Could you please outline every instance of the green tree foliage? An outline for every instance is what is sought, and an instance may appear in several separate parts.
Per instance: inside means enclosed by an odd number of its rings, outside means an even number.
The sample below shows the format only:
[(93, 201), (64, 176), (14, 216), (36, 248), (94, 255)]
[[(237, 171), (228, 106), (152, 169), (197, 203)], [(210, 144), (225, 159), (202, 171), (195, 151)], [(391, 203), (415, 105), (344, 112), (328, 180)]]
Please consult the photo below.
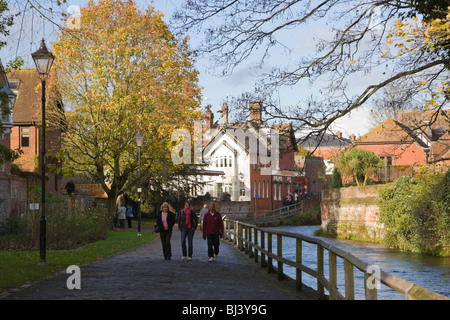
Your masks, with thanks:
[(450, 181), (450, 170), (446, 174), (426, 172), (416, 177), (404, 176), (398, 179), (392, 185), (387, 185), (380, 190), (378, 202), (380, 222), (384, 225), (384, 242), (386, 246), (407, 251), (445, 256), (449, 254), (450, 211), (448, 206)]
[(349, 176), (353, 177), (354, 182), (359, 186), (361, 185), (365, 186), (367, 183), (369, 178), (375, 174), (381, 165), (381, 161), (375, 153), (364, 149), (353, 148), (340, 153), (336, 160), (335, 165), (340, 174), (344, 176)]
[(332, 188), (339, 188), (343, 187), (342, 181), (342, 177), (337, 168), (334, 168), (332, 176), (331, 187)]

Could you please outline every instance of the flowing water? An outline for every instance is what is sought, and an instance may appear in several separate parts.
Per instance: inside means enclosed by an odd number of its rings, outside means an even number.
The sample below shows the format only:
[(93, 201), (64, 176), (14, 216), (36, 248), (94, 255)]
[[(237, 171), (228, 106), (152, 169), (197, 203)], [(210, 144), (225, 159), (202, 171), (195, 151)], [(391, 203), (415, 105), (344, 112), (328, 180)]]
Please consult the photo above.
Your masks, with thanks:
[[(324, 241), (352, 254), (361, 260), (378, 267), (383, 271), (414, 283), (417, 285), (444, 295), (450, 297), (450, 257), (438, 257), (422, 254), (409, 253), (386, 248), (381, 244), (317, 237), (313, 235), (314, 230), (318, 230), (320, 226), (283, 226), (272, 229), (302, 234), (306, 236), (323, 239)], [(302, 258), (303, 264), (315, 270), (317, 269), (316, 246), (302, 241)], [(283, 237), (283, 257), (295, 261), (296, 251), (296, 240), (288, 237)], [(364, 299), (364, 278), (362, 272), (354, 267), (355, 299)], [(382, 284), (378, 290), (378, 299), (405, 299), (403, 295)], [(337, 264), (338, 289), (341, 294), (345, 293), (343, 259), (338, 257)], [(317, 280), (302, 272), (302, 282), (313, 289), (317, 289)], [(284, 273), (295, 279), (295, 268), (288, 266), (284, 266)], [(324, 270), (328, 280), (328, 250), (324, 250)], [(276, 237), (274, 237), (273, 249), (276, 253)]]

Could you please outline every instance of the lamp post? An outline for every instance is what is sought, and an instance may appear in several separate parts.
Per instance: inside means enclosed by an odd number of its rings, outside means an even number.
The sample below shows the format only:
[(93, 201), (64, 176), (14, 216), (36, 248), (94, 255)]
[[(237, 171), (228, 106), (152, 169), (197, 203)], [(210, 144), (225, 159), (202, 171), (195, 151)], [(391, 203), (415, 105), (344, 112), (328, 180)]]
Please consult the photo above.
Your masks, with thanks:
[(138, 212), (138, 236), (142, 236), (141, 231), (141, 209), (140, 211), (141, 205), (141, 148), (143, 144), (144, 137), (143, 136), (139, 130), (135, 138), (136, 143), (138, 147), (138, 168), (139, 172), (138, 177), (138, 190), (137, 188), (138, 194), (139, 205)]
[(40, 47), (36, 52), (32, 53), (32, 57), (36, 66), (42, 85), (42, 121), (40, 133), (41, 137), (41, 146), (40, 150), (41, 158), (41, 207), (40, 230), (40, 257), (39, 264), (46, 264), (46, 228), (45, 205), (45, 189), (46, 181), (45, 177), (46, 161), (45, 131), (46, 129), (45, 106), (46, 99), (45, 98), (45, 83), (55, 58), (53, 54), (47, 50), (44, 39), (43, 38)]

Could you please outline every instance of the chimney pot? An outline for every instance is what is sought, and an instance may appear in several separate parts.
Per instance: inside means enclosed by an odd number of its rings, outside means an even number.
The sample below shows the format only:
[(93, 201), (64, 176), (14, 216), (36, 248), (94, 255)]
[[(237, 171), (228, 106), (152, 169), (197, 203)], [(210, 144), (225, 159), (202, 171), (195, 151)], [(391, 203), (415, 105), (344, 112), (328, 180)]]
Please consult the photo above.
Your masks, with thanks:
[(261, 103), (259, 102), (254, 102), (250, 103), (250, 121), (261, 124), (260, 123), (262, 122), (262, 115)]
[(222, 124), (226, 125), (228, 122), (228, 106), (225, 102), (222, 106)]
[(209, 130), (213, 128), (214, 120), (214, 116), (211, 110), (211, 105), (209, 105), (207, 106), (206, 115), (206, 130)]

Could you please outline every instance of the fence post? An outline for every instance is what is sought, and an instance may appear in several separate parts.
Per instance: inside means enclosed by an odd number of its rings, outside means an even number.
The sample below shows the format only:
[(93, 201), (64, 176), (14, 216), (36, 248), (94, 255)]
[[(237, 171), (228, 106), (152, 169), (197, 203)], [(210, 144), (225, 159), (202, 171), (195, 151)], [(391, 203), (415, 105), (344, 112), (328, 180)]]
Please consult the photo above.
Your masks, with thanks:
[(248, 230), (248, 248), (249, 258), (253, 258), (253, 251), (254, 249), (252, 245), (250, 244), (253, 242), (252, 235), (252, 229), (253, 229), (252, 227), (248, 227), (247, 232)]
[(255, 227), (253, 230), (254, 230), (254, 245), (255, 243), (254, 250), (254, 260), (257, 264), (258, 260), (258, 252), (256, 247), (258, 244), (258, 231)]
[(353, 270), (354, 272), (353, 264), (348, 261), (348, 260), (344, 258), (344, 262), (345, 282), (345, 299), (348, 300), (353, 300), (355, 299), (354, 288), (354, 277)]
[[(282, 256), (282, 236), (278, 234), (277, 237), (277, 254), (278, 258), (281, 258)], [(278, 260), (277, 262), (277, 266), (278, 280), (283, 280), (284, 277), (283, 272), (283, 264), (282, 262)]]
[[(368, 300), (377, 300), (377, 283), (376, 285), (377, 279), (370, 274), (366, 272), (364, 272), (364, 279), (365, 295), (365, 299)], [(373, 281), (373, 283), (369, 283), (371, 282), (372, 279)]]
[(239, 228), (238, 229), (239, 236), (238, 237), (238, 242), (239, 240), (238, 246), (241, 251), (244, 251), (243, 237), (244, 227), (242, 224), (238, 224)]
[(244, 228), (244, 234), (245, 232), (244, 239), (244, 244), (245, 250), (245, 254), (248, 254), (249, 253), (248, 234), (248, 228), (246, 225)]
[(300, 291), (301, 289), (302, 291), (302, 273), (300, 269), (298, 268), (302, 263), (302, 240), (299, 238), (297, 238), (296, 241), (296, 260), (297, 264), (296, 273), (296, 289)]
[(224, 229), (224, 233), (223, 237), (224, 239), (222, 240), (227, 240), (228, 238), (228, 224), (226, 218), (224, 221), (223, 219)]
[(319, 244), (317, 244), (317, 295), (319, 300), (324, 300), (325, 297), (324, 292), (324, 287), (321, 283), (319, 277), (324, 275), (324, 251), (323, 247)]
[(237, 245), (238, 243), (238, 231), (239, 225), (238, 221), (235, 221), (234, 230), (234, 244)]
[[(331, 288), (335, 288), (337, 291), (337, 258), (335, 253), (329, 250), (329, 281)], [(330, 299), (333, 300), (337, 300), (338, 298), (334, 291), (330, 289)]]
[[(265, 233), (262, 229), (261, 231), (261, 247), (264, 251), (265, 247)], [(266, 265), (265, 259), (265, 255), (261, 250), (261, 268), (264, 268)]]
[[(272, 248), (273, 244), (272, 239), (272, 233), (270, 232), (268, 232), (268, 251), (270, 255), (271, 253), (272, 255)], [(273, 271), (273, 260), (271, 256), (269, 255), (268, 258), (268, 273), (272, 273)]]

